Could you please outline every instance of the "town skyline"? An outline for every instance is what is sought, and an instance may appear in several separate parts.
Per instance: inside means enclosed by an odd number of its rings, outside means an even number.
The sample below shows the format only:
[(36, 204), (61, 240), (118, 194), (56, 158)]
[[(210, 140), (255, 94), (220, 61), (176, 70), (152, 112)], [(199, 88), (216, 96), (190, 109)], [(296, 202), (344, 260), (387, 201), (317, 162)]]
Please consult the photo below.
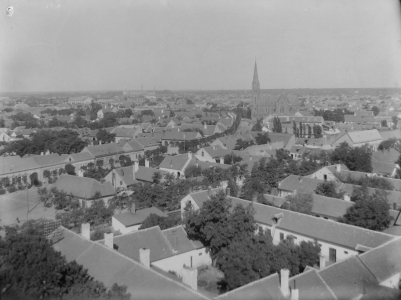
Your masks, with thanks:
[(95, 3), (88, 1), (51, 2), (10, 2), (15, 12), (12, 17), (2, 16), (0, 38), (5, 41), (0, 59), (0, 92), (40, 92), (104, 90), (140, 90), (142, 85), (147, 90), (188, 90), (250, 90), (254, 60), (258, 62), (260, 89), (339, 88), (391, 88), (401, 86), (401, 51), (399, 17), (399, 3), (395, 1), (354, 1), (350, 3), (345, 1), (325, 2), (305, 0), (301, 1), (271, 2), (259, 1), (247, 3), (237, 1), (197, 2), (144, 2), (140, 1), (128, 2), (116, 7), (109, 0)]

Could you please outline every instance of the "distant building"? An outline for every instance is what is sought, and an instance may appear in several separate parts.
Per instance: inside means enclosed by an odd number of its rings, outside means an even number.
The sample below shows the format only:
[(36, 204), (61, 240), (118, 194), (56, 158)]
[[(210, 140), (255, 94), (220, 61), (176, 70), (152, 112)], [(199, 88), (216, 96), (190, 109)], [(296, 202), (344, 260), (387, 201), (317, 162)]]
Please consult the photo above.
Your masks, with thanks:
[(300, 106), (300, 102), (296, 95), (291, 95), (260, 95), (260, 86), (258, 78), (257, 66), (255, 61), (253, 82), (252, 83), (252, 118), (263, 118), (269, 115), (288, 115), (286, 116), (294, 115), (298, 111)]

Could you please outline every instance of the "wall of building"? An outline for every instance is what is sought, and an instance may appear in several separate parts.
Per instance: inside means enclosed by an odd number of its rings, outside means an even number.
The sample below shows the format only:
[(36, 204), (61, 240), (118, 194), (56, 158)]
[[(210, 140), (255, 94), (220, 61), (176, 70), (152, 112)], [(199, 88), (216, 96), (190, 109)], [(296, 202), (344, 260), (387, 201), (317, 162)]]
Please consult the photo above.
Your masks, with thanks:
[(141, 224), (140, 224), (133, 226), (127, 227), (120, 222), (116, 219), (113, 216), (112, 219), (112, 226), (115, 231), (119, 231), (123, 234), (132, 232), (137, 231), (138, 231)]
[(398, 273), (391, 277), (381, 283), (380, 284), (380, 285), (385, 286), (390, 288), (394, 288), (398, 289), (399, 288), (399, 284), (401, 279), (400, 273)]
[[(216, 161), (208, 152), (203, 149), (201, 149), (196, 152), (195, 157), (200, 161), (216, 163)], [(203, 152), (203, 156), (202, 154)]]
[(311, 178), (315, 178), (321, 180), (325, 180), (325, 174), (326, 176), (326, 180), (328, 181), (332, 181), (339, 182), (339, 180), (334, 175), (331, 171), (326, 168), (323, 168), (310, 175)]
[(210, 266), (212, 264), (212, 260), (210, 256), (210, 252), (207, 251), (206, 248), (202, 248), (179, 254), (165, 259), (153, 262), (151, 264), (167, 272), (170, 271), (174, 271), (178, 276), (182, 277), (182, 269), (184, 265), (191, 268), (191, 257), (192, 259), (192, 267), (196, 268), (201, 266), (206, 265)]

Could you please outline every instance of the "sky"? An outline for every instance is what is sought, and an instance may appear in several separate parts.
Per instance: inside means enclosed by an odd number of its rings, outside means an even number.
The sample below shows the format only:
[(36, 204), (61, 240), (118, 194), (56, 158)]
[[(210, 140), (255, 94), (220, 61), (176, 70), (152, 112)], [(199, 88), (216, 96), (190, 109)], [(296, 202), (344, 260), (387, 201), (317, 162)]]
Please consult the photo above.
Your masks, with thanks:
[[(140, 90), (142, 85), (145, 90), (200, 90), (251, 89), (255, 58), (258, 65), (259, 78), (261, 89), (318, 88), (338, 88), (401, 87), (401, 27), (399, 2), (394, 0), (224, 0), (132, 0), (0, 0), (4, 12), (0, 18), (0, 92), (77, 91), (116, 90)], [(6, 9), (12, 5), (14, 12), (11, 17), (6, 15)]]

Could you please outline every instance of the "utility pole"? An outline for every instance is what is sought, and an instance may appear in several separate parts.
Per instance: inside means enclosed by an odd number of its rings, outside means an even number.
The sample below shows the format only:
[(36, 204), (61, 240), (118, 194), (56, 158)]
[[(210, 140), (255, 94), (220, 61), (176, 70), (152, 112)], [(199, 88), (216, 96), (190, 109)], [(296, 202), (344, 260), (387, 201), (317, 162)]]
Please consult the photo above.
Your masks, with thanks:
[(28, 222), (29, 214), (29, 191), (28, 193), (29, 189), (27, 187), (26, 191), (27, 189), (27, 220)]

